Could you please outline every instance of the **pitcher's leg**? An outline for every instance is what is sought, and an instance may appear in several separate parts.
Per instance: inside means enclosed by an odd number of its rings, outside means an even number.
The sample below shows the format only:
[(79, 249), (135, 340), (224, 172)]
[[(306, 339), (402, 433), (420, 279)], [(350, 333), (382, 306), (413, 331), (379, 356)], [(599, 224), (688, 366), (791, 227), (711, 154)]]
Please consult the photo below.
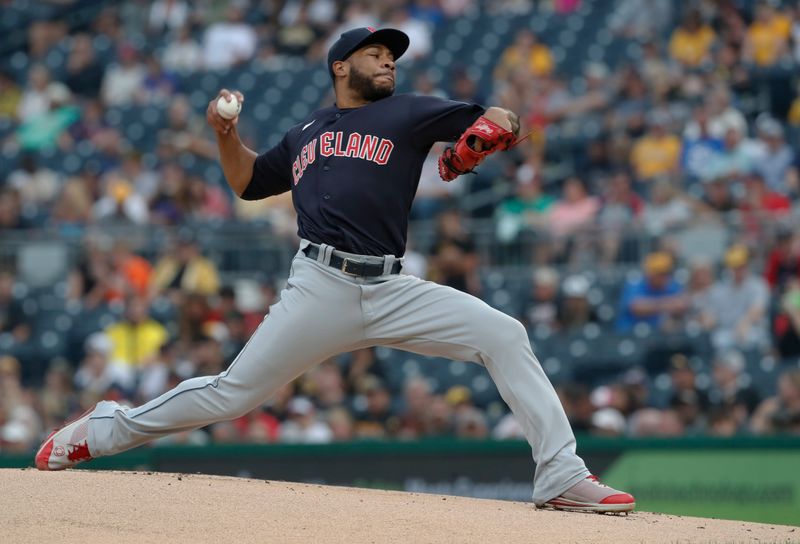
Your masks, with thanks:
[(590, 474), (582, 459), (575, 454), (575, 439), (565, 413), (553, 387), (532, 351), (526, 330), (520, 322), (492, 308), (477, 298), (450, 288), (412, 278), (401, 278), (372, 287), (374, 291), (374, 317), (367, 329), (368, 336), (384, 345), (422, 354), (476, 362), (486, 367), (502, 396), (520, 423), (532, 448), (537, 467), (534, 482), (534, 502), (541, 504), (559, 495)]
[(237, 417), (250, 411), (266, 400), (279, 388), (326, 358), (346, 350), (363, 338), (358, 287), (329, 275), (320, 274), (318, 268), (300, 259), (295, 259), (289, 285), (281, 294), (281, 300), (271, 308), (270, 313), (227, 370), (218, 375), (189, 379), (157, 398), (137, 408), (127, 409), (114, 402), (100, 402), (90, 417), (88, 433), (88, 447), (93, 456), (114, 454), (166, 435)]

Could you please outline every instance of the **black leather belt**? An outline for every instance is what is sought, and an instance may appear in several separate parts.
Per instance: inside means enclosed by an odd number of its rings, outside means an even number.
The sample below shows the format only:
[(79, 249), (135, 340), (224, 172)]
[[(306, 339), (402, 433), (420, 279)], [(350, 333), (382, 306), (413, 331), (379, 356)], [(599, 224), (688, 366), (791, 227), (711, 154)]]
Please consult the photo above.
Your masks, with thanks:
[[(336, 268), (345, 273), (353, 276), (376, 277), (384, 275), (384, 265), (381, 263), (371, 263), (365, 262), (352, 258), (342, 257), (332, 254), (330, 258), (329, 266)], [(305, 255), (312, 259), (316, 259), (319, 254), (319, 246), (310, 245), (302, 250)], [(390, 274), (398, 274), (402, 267), (402, 263), (397, 259), (393, 264)]]

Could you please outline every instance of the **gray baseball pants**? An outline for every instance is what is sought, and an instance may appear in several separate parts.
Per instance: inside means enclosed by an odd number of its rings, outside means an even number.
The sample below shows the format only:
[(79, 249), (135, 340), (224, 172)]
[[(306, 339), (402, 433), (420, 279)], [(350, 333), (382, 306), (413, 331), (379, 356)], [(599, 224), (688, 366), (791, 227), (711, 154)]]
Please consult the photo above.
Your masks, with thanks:
[[(574, 435), (556, 393), (532, 351), (525, 328), (519, 322), (471, 295), (411, 276), (386, 274), (375, 278), (353, 277), (327, 265), (333, 248), (323, 245), (315, 261), (300, 252), (294, 258), (286, 288), (252, 337), (226, 371), (218, 375), (190, 379), (140, 407), (128, 408), (107, 400), (98, 404), (90, 417), (88, 445), (93, 457), (115, 454), (164, 436), (239, 417), (263, 404), (277, 389), (331, 356), (369, 346), (386, 346), (425, 355), (475, 362), (486, 367), (500, 393), (523, 428), (536, 462), (533, 501), (539, 505), (564, 492), (589, 474), (582, 459), (576, 455)], [(394, 257), (386, 257), (385, 270), (390, 271)], [(301, 251), (309, 242), (301, 241)]]

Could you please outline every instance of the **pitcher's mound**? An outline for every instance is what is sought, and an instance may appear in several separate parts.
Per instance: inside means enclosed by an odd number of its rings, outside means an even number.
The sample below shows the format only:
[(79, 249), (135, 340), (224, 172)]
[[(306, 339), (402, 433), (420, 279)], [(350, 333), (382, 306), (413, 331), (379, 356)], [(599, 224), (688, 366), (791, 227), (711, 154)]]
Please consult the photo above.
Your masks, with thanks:
[(797, 542), (800, 532), (791, 527), (635, 512), (623, 517), (535, 510), (532, 504), (388, 491), (371, 490), (201, 475), (183, 475), (145, 472), (69, 471), (51, 473), (9, 469), (0, 471), (0, 533), (4, 542), (39, 544), (53, 542), (136, 544), (174, 542), (209, 543), (229, 542), (322, 543), (441, 543), (582, 542), (618, 544), (632, 542), (740, 542), (744, 541)]

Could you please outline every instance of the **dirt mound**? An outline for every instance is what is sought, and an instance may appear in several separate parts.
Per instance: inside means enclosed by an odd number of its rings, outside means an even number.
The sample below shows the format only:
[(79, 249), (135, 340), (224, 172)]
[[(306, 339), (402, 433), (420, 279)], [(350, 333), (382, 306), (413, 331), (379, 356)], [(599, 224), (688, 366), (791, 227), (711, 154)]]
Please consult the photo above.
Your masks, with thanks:
[(649, 542), (800, 542), (800, 528), (637, 512), (627, 517), (538, 511), (529, 503), (483, 500), (412, 493), (360, 489), (200, 475), (184, 475), (143, 472), (71, 471), (50, 473), (9, 469), (0, 471), (0, 541), (22, 543), (62, 542), (135, 544), (173, 542), (377, 543), (418, 542), (424, 543), (565, 542)]

